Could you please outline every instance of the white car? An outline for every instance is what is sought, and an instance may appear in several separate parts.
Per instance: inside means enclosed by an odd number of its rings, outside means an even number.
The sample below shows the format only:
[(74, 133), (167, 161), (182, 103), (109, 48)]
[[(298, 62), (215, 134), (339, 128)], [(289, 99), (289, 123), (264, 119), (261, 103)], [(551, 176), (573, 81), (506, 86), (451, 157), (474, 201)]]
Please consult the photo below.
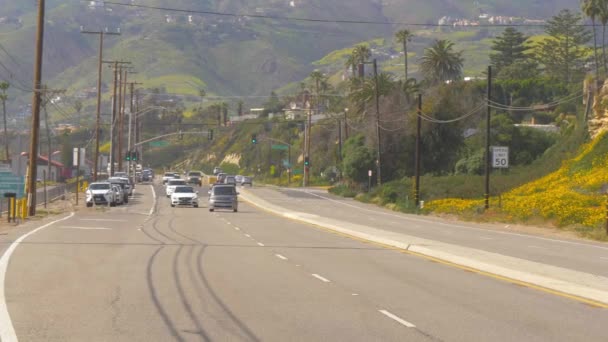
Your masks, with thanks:
[(121, 205), (125, 204), (124, 197), (124, 193), (121, 186), (116, 184), (112, 184), (112, 188), (115, 194), (115, 201), (117, 205)]
[(170, 197), (171, 199), (171, 207), (180, 206), (192, 206), (197, 209), (199, 205), (197, 191), (196, 192), (192, 186), (177, 186), (173, 192)]
[(177, 186), (184, 186), (188, 185), (186, 180), (182, 179), (171, 179), (173, 180), (169, 180), (166, 186), (166, 196), (169, 198)]
[(91, 208), (94, 204), (97, 205), (106, 205), (115, 206), (117, 202), (116, 198), (116, 194), (112, 187), (112, 184), (108, 182), (98, 182), (90, 184), (86, 192), (86, 206)]
[(175, 176), (178, 174), (174, 172), (165, 172), (162, 178), (162, 183), (164, 184), (168, 183), (169, 180), (175, 179)]

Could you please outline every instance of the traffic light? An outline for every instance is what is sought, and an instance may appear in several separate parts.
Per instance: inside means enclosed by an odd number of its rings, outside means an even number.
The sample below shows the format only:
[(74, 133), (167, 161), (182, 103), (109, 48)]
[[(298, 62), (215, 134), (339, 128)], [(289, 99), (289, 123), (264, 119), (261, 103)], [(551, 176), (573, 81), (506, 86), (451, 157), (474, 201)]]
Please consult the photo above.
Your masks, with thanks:
[(131, 159), (131, 153), (129, 150), (125, 155), (125, 159), (126, 161), (130, 161)]
[(133, 151), (132, 153), (131, 151), (131, 160), (133, 161), (137, 161), (138, 159), (138, 153), (137, 151)]
[(252, 144), (257, 144), (257, 134), (252, 134), (251, 139)]
[(305, 157), (304, 161), (304, 165), (305, 167), (309, 167), (310, 165), (310, 161), (309, 157)]
[(213, 129), (210, 129), (208, 132), (208, 140), (211, 141), (213, 140), (213, 133), (214, 133)]

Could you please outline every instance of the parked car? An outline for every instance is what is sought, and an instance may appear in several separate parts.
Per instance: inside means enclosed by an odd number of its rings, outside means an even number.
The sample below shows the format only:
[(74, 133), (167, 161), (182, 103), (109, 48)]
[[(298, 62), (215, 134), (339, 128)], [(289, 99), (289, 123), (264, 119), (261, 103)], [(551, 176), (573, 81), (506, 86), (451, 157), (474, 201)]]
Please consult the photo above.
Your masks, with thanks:
[(221, 168), (219, 167), (215, 167), (213, 170), (213, 174), (217, 176), (219, 174), (223, 172)]
[(202, 181), (203, 173), (199, 171), (190, 171), (187, 175), (187, 182), (190, 184), (194, 184), (200, 186), (202, 186)]
[(121, 186), (117, 184), (112, 184), (112, 190), (114, 191), (115, 197), (115, 204), (117, 205), (121, 205), (126, 203), (125, 200), (124, 192)]
[(245, 176), (241, 179), (240, 184), (242, 186), (249, 185), (251, 187), (253, 186), (252, 181), (253, 183), (253, 178), (251, 177)]
[(240, 175), (236, 175), (235, 178), (237, 184), (240, 184), (244, 176)]
[(112, 189), (112, 184), (108, 182), (96, 182), (90, 184), (85, 194), (86, 202), (86, 207), (91, 207), (94, 205), (108, 205), (113, 206), (116, 204), (115, 193)]
[(165, 172), (165, 173), (162, 178), (162, 183), (165, 184), (171, 179), (175, 179), (176, 172)]
[(217, 208), (222, 208), (231, 209), (235, 212), (239, 211), (238, 210), (238, 193), (234, 185), (215, 185), (209, 192), (209, 211), (212, 212)]
[(235, 176), (226, 176), (223, 181), (224, 184), (230, 184), (235, 185), (237, 184)]
[(123, 203), (128, 203), (129, 201), (129, 197), (132, 193), (132, 189), (130, 184), (126, 178), (121, 178), (113, 177), (108, 179), (108, 182), (112, 184), (118, 185), (122, 188)]
[(142, 173), (142, 179), (141, 177), (142, 182), (149, 182), (153, 180), (153, 172), (152, 174), (151, 170), (143, 170)]
[(127, 177), (128, 179), (128, 173), (126, 172), (115, 172), (113, 176), (114, 177)]
[(198, 199), (198, 192), (194, 190), (193, 186), (177, 186), (171, 195), (171, 207), (180, 206), (190, 206), (198, 208), (199, 204)]
[(173, 180), (169, 180), (166, 187), (166, 196), (169, 198), (177, 186), (186, 186), (187, 184), (186, 180), (182, 179), (171, 179)]

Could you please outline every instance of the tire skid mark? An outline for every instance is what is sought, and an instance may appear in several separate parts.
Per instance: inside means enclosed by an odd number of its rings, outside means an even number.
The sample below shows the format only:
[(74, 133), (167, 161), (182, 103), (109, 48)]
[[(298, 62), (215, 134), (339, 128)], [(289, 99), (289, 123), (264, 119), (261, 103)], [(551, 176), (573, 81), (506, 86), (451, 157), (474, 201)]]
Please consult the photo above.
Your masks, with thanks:
[(204, 287), (206, 288), (213, 299), (229, 317), (234, 323), (242, 332), (248, 340), (257, 342), (261, 340), (239, 319), (222, 300), (217, 294), (211, 286), (204, 272), (203, 265), (202, 266), (203, 255), (206, 249), (206, 246), (202, 246), (197, 254), (196, 261), (197, 271), (200, 278), (203, 283)]
[(196, 326), (196, 334), (201, 336), (204, 341), (212, 341), (206, 333), (202, 324), (197, 317), (192, 308), (190, 304), (181, 281), (179, 269), (180, 269), (179, 262), (179, 258), (184, 247), (185, 246), (180, 246), (176, 252), (174, 256), (173, 265), (173, 274), (175, 283), (177, 290), (179, 296), (183, 306), (192, 323)]
[(165, 247), (161, 245), (153, 254), (148, 261), (146, 275), (148, 288), (150, 293), (151, 298), (157, 311), (161, 317), (164, 324), (170, 332), (173, 337), (178, 341), (185, 341), (178, 332), (174, 324), (160, 301), (158, 295), (153, 279), (153, 274), (152, 270), (157, 256)]

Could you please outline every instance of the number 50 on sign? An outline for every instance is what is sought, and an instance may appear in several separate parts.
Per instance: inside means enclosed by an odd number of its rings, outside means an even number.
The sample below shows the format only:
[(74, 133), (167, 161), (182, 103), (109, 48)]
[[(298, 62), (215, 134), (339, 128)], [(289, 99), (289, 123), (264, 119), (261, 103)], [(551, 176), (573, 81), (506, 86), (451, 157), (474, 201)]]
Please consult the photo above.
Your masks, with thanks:
[(509, 166), (509, 147), (499, 146), (496, 146), (492, 147), (492, 164), (493, 168), (508, 168)]

